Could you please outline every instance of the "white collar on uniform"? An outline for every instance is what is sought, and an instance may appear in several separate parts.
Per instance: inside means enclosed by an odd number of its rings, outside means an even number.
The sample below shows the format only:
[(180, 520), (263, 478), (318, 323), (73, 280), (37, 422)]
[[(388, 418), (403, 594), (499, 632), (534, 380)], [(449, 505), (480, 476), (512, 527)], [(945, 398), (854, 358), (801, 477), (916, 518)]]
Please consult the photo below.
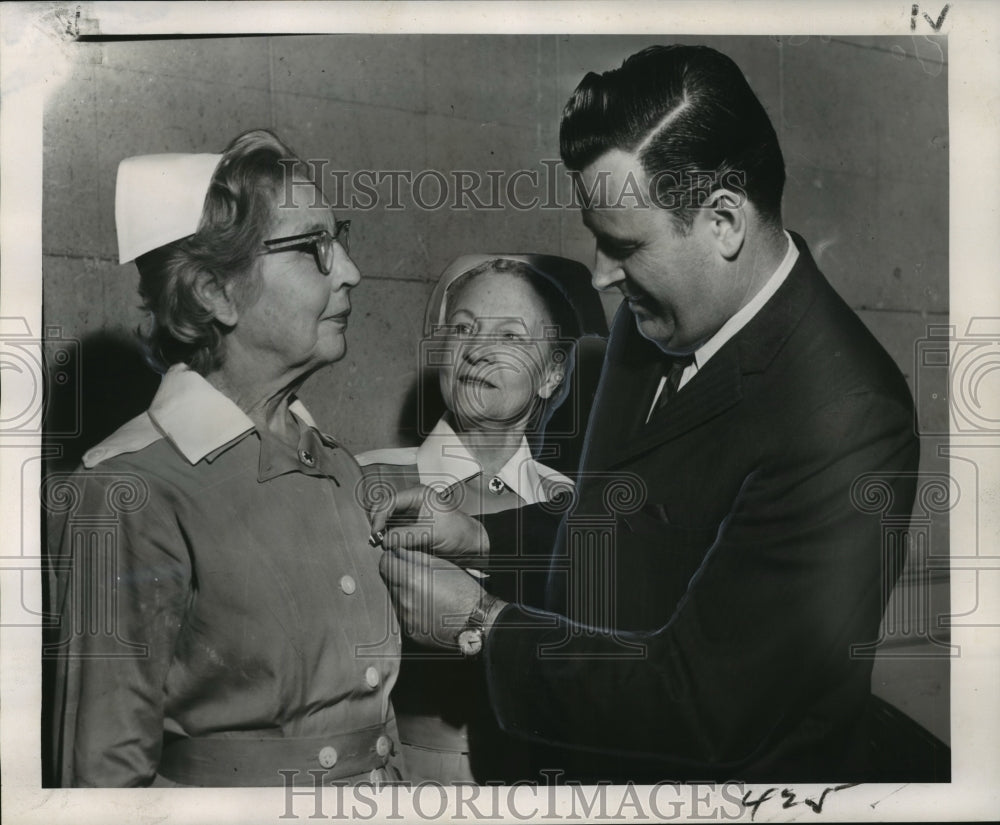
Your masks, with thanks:
[[(416, 462), (421, 484), (448, 484), (467, 480), (481, 473), (482, 467), (447, 422), (442, 418), (416, 451)], [(542, 480), (558, 481), (571, 484), (568, 478), (538, 462), (532, 456), (526, 438), (523, 437), (517, 450), (496, 475), (509, 488), (528, 505), (547, 500), (547, 496), (542, 488)]]
[[(191, 464), (195, 464), (214, 451), (255, 429), (254, 423), (234, 402), (216, 389), (202, 376), (181, 362), (170, 367), (164, 376), (148, 411), (150, 418), (163, 435), (178, 449)], [(315, 422), (300, 401), (296, 400), (288, 408), (308, 426), (315, 428)]]

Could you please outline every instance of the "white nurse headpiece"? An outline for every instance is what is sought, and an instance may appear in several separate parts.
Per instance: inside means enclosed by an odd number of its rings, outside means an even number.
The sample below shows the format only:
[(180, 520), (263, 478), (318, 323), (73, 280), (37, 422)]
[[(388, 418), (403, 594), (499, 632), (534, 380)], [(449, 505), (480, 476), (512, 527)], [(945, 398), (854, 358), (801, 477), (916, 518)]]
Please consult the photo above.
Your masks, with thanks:
[(205, 200), (214, 173), (222, 157), (218, 154), (154, 154), (127, 158), (121, 162), (118, 169), (115, 204), (115, 212), (120, 264), (124, 264), (147, 252), (195, 233), (200, 223)]

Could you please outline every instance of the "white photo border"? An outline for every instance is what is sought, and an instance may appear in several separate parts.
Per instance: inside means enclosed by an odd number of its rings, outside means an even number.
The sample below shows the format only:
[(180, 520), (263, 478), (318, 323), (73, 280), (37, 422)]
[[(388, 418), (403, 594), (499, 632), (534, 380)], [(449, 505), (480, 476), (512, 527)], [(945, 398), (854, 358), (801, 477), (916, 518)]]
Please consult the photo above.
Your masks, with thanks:
[[(100, 35), (323, 33), (327, 32), (420, 33), (686, 34), (901, 35), (932, 33), (922, 14), (938, 22), (949, 43), (950, 237), (950, 324), (960, 331), (989, 307), (1000, 308), (998, 210), (991, 197), (1000, 187), (1000, 158), (997, 123), (1000, 116), (1000, 61), (996, 60), (1000, 15), (999, 5), (972, 0), (950, 3), (944, 21), (939, 16), (946, 4), (935, 2), (915, 15), (913, 2), (749, 2), (738, 3), (675, 2), (373, 3), (356, 2), (60, 3), (10, 3), (0, 10), (2, 105), (0, 109), (0, 316), (25, 318), (31, 331), (41, 331), (42, 118), (45, 93), (68, 68), (55, 61), (41, 70), (40, 49), (59, 56), (57, 31), (63, 26), (66, 37)], [(284, 789), (45, 790), (40, 787), (40, 629), (0, 623), (0, 713), (0, 762), (3, 766), (4, 820), (12, 823), (219, 822), (283, 822), (287, 799)], [(821, 814), (761, 807), (754, 821), (833, 818), (842, 821), (903, 821), (996, 818), (1000, 813), (996, 776), (1000, 775), (1000, 603), (997, 570), (983, 577), (980, 609), (984, 627), (953, 627), (952, 640), (963, 652), (952, 664), (952, 731), (953, 781), (947, 785), (864, 785), (844, 793)], [(38, 490), (40, 475), (39, 447), (13, 442), (0, 432), (0, 503), (5, 527), (0, 565), (3, 603), (19, 600), (21, 587), (41, 587), (40, 574), (26, 568), (40, 557), (38, 499), (21, 498), (20, 490)], [(994, 488), (991, 501), (983, 498), (979, 525), (952, 520), (951, 548), (980, 545), (996, 549), (1000, 523)], [(353, 814), (377, 821), (421, 822), (406, 795), (383, 790)], [(534, 807), (547, 808), (527, 787), (500, 801), (504, 818), (521, 819)], [(632, 811), (625, 788), (609, 788), (607, 809)], [(296, 819), (309, 819), (312, 801), (295, 800)], [(328, 818), (338, 808), (329, 788)], [(423, 809), (435, 812), (439, 806), (428, 799)], [(688, 795), (685, 814), (698, 804)]]

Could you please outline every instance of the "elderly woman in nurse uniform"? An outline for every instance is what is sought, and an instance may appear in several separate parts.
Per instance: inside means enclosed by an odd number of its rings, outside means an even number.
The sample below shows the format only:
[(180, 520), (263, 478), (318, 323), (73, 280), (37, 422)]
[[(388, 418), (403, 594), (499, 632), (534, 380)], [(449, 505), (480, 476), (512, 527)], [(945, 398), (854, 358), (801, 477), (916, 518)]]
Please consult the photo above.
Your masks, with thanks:
[[(318, 428), (295, 394), (310, 374), (344, 357), (352, 290), (360, 275), (348, 252), (348, 222), (338, 221), (308, 178), (285, 179), (296, 170), (294, 154), (270, 132), (253, 131), (237, 137), (221, 155), (154, 155), (128, 158), (120, 165), (115, 206), (121, 261), (136, 259), (142, 297), (152, 323), (146, 343), (165, 373), (149, 409), (87, 453), (70, 483), (77, 498), (74, 515), (54, 537), (56, 566), (67, 572), (54, 585), (63, 635), (47, 651), (56, 658), (55, 756), (64, 786), (138, 786), (160, 784), (243, 786), (391, 780), (399, 777), (395, 724), (389, 696), (398, 671), (398, 629), (377, 569), (378, 554), (368, 546), (369, 523), (353, 492), (362, 475), (352, 455)], [(104, 556), (79, 538), (81, 518), (116, 520), (113, 547)], [(91, 613), (110, 604), (114, 621), (110, 633)], [(116, 506), (115, 486), (128, 485), (128, 506)]]
[[(576, 345), (587, 313), (574, 306), (581, 300), (566, 289), (571, 284), (592, 303), (589, 314), (603, 319), (598, 299), (589, 286), (589, 271), (580, 263), (550, 256), (478, 256), (462, 256), (447, 268), (429, 302), (422, 349), (424, 366), (436, 365), (446, 411), (418, 448), (373, 450), (357, 456), (367, 475), (369, 503), (378, 506), (393, 491), (421, 484), (443, 493), (453, 505), (474, 516), (545, 502), (573, 489), (571, 480), (534, 457), (528, 436), (536, 442), (556, 407), (566, 398)], [(412, 781), (432, 780), (444, 783), (521, 779), (530, 773), (525, 750), (500, 732), (491, 714), (480, 673), (467, 661), (446, 661), (404, 641), (404, 657), (399, 684), (393, 695), (408, 772)]]

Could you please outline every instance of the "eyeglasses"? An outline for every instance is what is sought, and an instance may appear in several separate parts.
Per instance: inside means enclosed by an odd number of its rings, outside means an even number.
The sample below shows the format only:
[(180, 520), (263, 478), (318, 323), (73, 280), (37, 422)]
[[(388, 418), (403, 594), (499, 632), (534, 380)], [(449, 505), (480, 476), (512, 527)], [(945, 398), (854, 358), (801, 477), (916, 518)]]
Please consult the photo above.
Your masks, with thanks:
[(334, 262), (334, 243), (340, 244), (346, 253), (350, 254), (350, 220), (335, 222), (335, 231), (332, 235), (325, 229), (317, 231), (262, 241), (265, 248), (261, 254), (311, 248), (315, 256), (318, 268), (325, 275), (330, 275)]

